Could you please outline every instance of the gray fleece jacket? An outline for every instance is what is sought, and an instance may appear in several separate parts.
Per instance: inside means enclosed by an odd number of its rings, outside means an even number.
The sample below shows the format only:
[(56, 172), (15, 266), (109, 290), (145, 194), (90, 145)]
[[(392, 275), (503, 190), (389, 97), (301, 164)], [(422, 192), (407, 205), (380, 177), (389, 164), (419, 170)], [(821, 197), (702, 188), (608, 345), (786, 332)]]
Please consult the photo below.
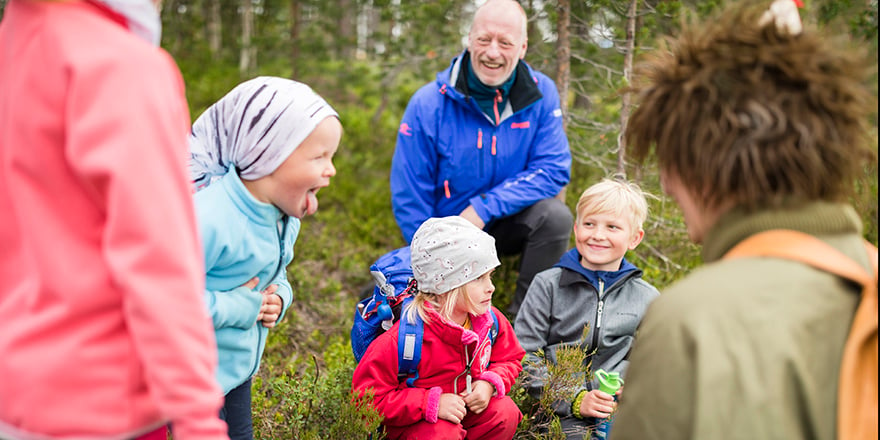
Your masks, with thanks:
[[(641, 278), (642, 271), (624, 259), (618, 271), (610, 272), (588, 270), (580, 265), (577, 249), (572, 249), (563, 256), (557, 265), (536, 275), (531, 284), (515, 321), (514, 331), (526, 353), (526, 388), (533, 397), (540, 398), (548, 375), (548, 370), (538, 353), (542, 350), (547, 361), (556, 364), (556, 349), (567, 346), (578, 346), (588, 355), (586, 363), (575, 379), (579, 385), (566, 394), (573, 400), (579, 392), (599, 386), (591, 373), (601, 368), (607, 372), (617, 372), (624, 376), (628, 365), (628, 355), (637, 328), (650, 302), (659, 295), (658, 290)], [(556, 413), (562, 417), (571, 415), (571, 400), (557, 402)]]

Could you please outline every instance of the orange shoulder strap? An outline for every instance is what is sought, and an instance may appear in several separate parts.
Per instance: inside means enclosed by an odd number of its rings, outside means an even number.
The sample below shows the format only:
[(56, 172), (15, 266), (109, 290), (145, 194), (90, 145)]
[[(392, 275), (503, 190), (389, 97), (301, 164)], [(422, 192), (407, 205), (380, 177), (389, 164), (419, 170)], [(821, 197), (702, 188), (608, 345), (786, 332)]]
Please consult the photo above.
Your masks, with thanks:
[(802, 262), (816, 268), (854, 281), (863, 286), (862, 296), (854, 316), (852, 326), (846, 340), (841, 367), (838, 396), (838, 440), (878, 439), (878, 249), (865, 240), (865, 247), (874, 272), (873, 276), (853, 260), (826, 243), (808, 234), (790, 230), (770, 230), (752, 236), (738, 244), (725, 255), (724, 259), (752, 256), (762, 256), (782, 258)]

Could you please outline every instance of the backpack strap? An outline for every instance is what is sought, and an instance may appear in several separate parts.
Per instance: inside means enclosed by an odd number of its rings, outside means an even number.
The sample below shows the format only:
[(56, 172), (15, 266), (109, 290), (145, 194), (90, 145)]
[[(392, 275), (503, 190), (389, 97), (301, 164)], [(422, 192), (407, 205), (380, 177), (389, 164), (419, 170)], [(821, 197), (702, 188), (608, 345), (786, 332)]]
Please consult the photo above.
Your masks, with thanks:
[(492, 308), (489, 309), (492, 319), (493, 319), (493, 323), (488, 335), (491, 344), (494, 345), (495, 340), (499, 332), (499, 321), (497, 316)]
[(839, 381), (837, 420), (838, 440), (878, 439), (878, 249), (869, 242), (863, 242), (873, 269), (873, 276), (856, 262), (828, 244), (811, 235), (791, 230), (771, 230), (754, 235), (739, 243), (725, 255), (724, 259), (752, 256), (777, 257), (802, 262), (816, 268), (856, 282), (864, 288), (845, 343)]
[(415, 323), (409, 323), (407, 317), (403, 316), (399, 319), (398, 346), (398, 380), (405, 380), (408, 387), (414, 387), (414, 382), (418, 377), (418, 365), (420, 361), (424, 328), (424, 323), (418, 314), (414, 313), (415, 319)]
[[(414, 387), (414, 382), (418, 377), (418, 366), (420, 361), (424, 328), (424, 323), (419, 315), (415, 314), (415, 322), (410, 324), (406, 318), (401, 316), (398, 334), (398, 380), (405, 380), (408, 387)], [(494, 321), (488, 335), (490, 339), (490, 343), (494, 344), (496, 338), (499, 331), (499, 322), (494, 310), (490, 309), (491, 316)]]

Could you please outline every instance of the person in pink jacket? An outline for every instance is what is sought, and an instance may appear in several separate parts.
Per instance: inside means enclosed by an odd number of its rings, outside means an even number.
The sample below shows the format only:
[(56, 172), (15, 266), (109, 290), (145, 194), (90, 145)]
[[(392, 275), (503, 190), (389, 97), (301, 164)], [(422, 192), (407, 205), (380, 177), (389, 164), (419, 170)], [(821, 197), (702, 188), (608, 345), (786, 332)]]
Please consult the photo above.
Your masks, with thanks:
[[(525, 354), (517, 340), (509, 321), (490, 303), (495, 289), (491, 279), (492, 272), (499, 264), (493, 238), (460, 216), (430, 218), (417, 229), (410, 244), (413, 274), (418, 286), (418, 292), (397, 323), (371, 343), (355, 370), (353, 377), (353, 389), (356, 393), (373, 392), (375, 406), (384, 416), (383, 426), (388, 439), (477, 440), (500, 440), (513, 438), (523, 414), (507, 394), (522, 369), (521, 361)], [(416, 314), (425, 323), (418, 374), (411, 386), (398, 378), (398, 331), (401, 321), (416, 322)], [(492, 313), (497, 317), (498, 331), (493, 343), (490, 337), (494, 319)]]
[(226, 438), (226, 427), (218, 416), (223, 397), (215, 378), (217, 356), (211, 323), (203, 300), (204, 270), (187, 169), (189, 117), (182, 78), (172, 58), (159, 48), (159, 12), (150, 0), (51, 1), (9, 0), (0, 23), (0, 281), (0, 439), (165, 439), (165, 425), (171, 424), (175, 440), (210, 440)]

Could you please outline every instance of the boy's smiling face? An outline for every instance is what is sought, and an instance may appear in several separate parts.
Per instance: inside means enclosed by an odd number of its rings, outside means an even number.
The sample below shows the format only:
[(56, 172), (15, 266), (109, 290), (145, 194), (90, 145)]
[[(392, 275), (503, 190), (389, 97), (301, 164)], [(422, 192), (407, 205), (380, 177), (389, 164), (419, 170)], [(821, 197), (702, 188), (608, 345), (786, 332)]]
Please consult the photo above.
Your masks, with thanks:
[(590, 213), (585, 215), (579, 215), (574, 227), (576, 247), (581, 257), (580, 262), (583, 267), (596, 271), (615, 271), (620, 268), (620, 264), (627, 250), (635, 249), (645, 235), (642, 229), (635, 230), (625, 216), (608, 213)]
[(318, 208), (318, 201), (316, 195), (319, 189), (329, 185), (330, 179), (337, 173), (332, 161), (341, 139), (342, 129), (340, 122), (336, 117), (328, 117), (322, 121), (317, 126), (276, 170), (262, 178), (250, 181), (244, 181), (245, 185), (258, 200), (275, 205), (280, 210), (290, 216), (298, 218), (314, 214)]

